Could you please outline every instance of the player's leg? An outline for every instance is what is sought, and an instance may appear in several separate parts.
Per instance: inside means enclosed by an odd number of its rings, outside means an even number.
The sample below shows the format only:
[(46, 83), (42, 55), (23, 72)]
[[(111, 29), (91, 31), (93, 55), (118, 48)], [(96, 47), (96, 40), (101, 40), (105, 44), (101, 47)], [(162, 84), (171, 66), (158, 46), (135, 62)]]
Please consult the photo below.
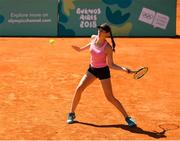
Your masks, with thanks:
[(101, 82), (103, 89), (105, 95), (108, 101), (112, 103), (123, 115), (125, 119), (129, 126), (135, 126), (136, 124), (134, 120), (133, 122), (133, 119), (129, 117), (126, 111), (123, 106), (119, 101), (119, 100), (116, 99), (113, 95), (112, 88), (111, 79), (109, 78), (107, 79), (102, 79)]
[(111, 83), (111, 79), (109, 78), (107, 79), (105, 79), (101, 80), (101, 82), (103, 89), (105, 95), (108, 101), (112, 103), (123, 115), (125, 117), (125, 119), (128, 115), (121, 103), (113, 96), (112, 87)]
[(81, 95), (83, 91), (84, 91), (86, 87), (90, 85), (96, 78), (94, 75), (87, 71), (87, 72), (83, 77), (79, 83), (75, 91), (74, 96), (72, 102), (70, 113), (69, 112), (67, 123), (73, 123), (73, 119), (75, 118), (75, 110), (81, 98)]
[(86, 87), (90, 85), (96, 78), (94, 75), (87, 71), (87, 72), (83, 77), (79, 83), (75, 91), (73, 99), (71, 108), (71, 112), (74, 112), (78, 104), (81, 97), (82, 92), (84, 91)]

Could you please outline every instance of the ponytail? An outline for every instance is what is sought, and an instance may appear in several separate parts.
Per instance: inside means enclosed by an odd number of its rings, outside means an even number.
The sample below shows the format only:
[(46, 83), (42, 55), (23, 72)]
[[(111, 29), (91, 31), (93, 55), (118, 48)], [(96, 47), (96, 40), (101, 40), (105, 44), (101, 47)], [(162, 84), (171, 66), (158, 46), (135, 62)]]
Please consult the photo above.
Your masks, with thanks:
[(116, 46), (112, 33), (111, 29), (110, 32), (110, 36), (112, 44), (112, 49), (115, 53), (115, 46)]

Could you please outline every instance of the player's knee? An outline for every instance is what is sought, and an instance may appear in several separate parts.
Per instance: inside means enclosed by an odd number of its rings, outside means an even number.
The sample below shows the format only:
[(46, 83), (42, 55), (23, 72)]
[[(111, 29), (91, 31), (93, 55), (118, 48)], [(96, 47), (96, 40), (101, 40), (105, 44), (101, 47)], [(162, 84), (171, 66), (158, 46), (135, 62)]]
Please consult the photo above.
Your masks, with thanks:
[(80, 93), (84, 91), (82, 90), (86, 89), (81, 85), (80, 85), (76, 88), (76, 92)]
[(110, 102), (112, 102), (116, 100), (114, 96), (106, 96), (106, 99)]

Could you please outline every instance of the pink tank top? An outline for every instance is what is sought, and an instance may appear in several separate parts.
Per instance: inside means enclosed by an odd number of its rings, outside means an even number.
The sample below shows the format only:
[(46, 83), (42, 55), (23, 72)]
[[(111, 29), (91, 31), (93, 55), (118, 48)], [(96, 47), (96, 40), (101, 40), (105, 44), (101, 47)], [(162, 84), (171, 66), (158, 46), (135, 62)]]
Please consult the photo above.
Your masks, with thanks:
[(95, 68), (99, 68), (107, 66), (106, 59), (105, 48), (107, 44), (107, 41), (104, 42), (102, 46), (102, 47), (97, 46), (95, 42), (97, 39), (97, 38), (91, 43), (90, 48), (90, 56), (91, 54), (90, 59), (90, 65)]

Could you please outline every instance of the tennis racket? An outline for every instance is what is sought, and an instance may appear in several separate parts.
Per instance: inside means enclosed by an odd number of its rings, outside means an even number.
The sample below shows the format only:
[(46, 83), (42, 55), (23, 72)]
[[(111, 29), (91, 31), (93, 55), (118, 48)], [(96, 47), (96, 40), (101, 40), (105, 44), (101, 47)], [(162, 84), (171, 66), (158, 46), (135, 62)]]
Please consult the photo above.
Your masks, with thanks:
[(137, 70), (131, 72), (135, 74), (132, 76), (135, 78), (133, 79), (137, 79), (135, 80), (142, 78), (148, 71), (148, 67), (143, 67)]

